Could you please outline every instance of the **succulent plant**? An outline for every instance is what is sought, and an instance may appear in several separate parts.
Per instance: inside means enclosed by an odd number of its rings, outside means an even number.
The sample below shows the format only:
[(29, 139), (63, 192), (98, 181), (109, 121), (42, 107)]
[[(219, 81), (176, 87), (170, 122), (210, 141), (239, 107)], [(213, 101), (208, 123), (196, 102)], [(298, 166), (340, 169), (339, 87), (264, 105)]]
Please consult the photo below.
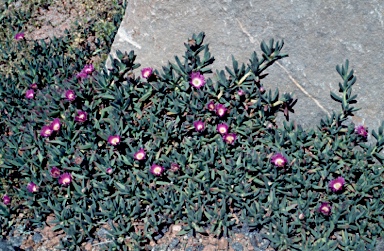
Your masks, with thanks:
[[(369, 134), (366, 128), (345, 122), (358, 109), (353, 106), (356, 101), (351, 89), (357, 79), (349, 69), (348, 61), (336, 68), (342, 79), (338, 94), (331, 92), (331, 98), (341, 104), (341, 110), (323, 119), (317, 128), (306, 130), (290, 121), (277, 125), (276, 118), (280, 111), (288, 119), (296, 100), (288, 93), (273, 92), (263, 85), (266, 69), (276, 61), (288, 55), (282, 53), (283, 41), (261, 42), (261, 58), (254, 51), (248, 63), (240, 65), (233, 57), (233, 66), (208, 77), (214, 60), (204, 42), (204, 33), (199, 33), (185, 43), (186, 51), (184, 56), (158, 70), (150, 67), (142, 68), (135, 62), (136, 54), (118, 52), (109, 69), (102, 67), (96, 69), (84, 60), (82, 65), (73, 63), (68, 70), (61, 70), (58, 58), (46, 59), (50, 67), (47, 80), (38, 75), (37, 70), (44, 67), (43, 63), (23, 62), (24, 72), (30, 77), (10, 76), (1, 83), (0, 174), (2, 178), (0, 213), (1, 222), (10, 222), (11, 211), (20, 205), (28, 208), (35, 216), (30, 221), (34, 227), (41, 226), (48, 215), (55, 214), (56, 230), (63, 229), (69, 238), (61, 242), (61, 247), (75, 250), (85, 238), (95, 238), (95, 230), (103, 224), (109, 224), (110, 249), (127, 250), (132, 246), (143, 247), (161, 231), (162, 227), (175, 223), (183, 223), (184, 227), (180, 234), (202, 232), (222, 236), (231, 235), (233, 227), (244, 224), (253, 229), (264, 229), (270, 234), (263, 236), (271, 241), (271, 246), (279, 250), (348, 250), (373, 250), (378, 239), (384, 235), (383, 169), (384, 125)], [(26, 98), (25, 93), (33, 82), (38, 84), (33, 98)], [(367, 135), (376, 139), (374, 144), (367, 144)], [(3, 203), (6, 195), (13, 200), (10, 204)], [(48, 50), (47, 45), (35, 44), (42, 50)]]

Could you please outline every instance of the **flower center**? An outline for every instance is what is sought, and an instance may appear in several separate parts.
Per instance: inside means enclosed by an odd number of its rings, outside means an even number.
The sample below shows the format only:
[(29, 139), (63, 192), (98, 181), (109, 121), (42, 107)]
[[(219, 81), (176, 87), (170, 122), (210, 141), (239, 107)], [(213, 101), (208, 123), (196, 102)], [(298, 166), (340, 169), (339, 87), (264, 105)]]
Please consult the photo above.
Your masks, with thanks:
[(328, 211), (329, 213), (329, 208), (327, 206), (323, 206), (322, 211), (327, 213)]
[(136, 157), (138, 160), (142, 160), (144, 157), (144, 153), (140, 152), (138, 153), (137, 153)]
[(117, 138), (113, 138), (111, 141), (112, 144), (115, 145), (118, 143), (119, 143), (119, 139)]
[(219, 132), (222, 134), (226, 133), (227, 129), (226, 131), (226, 128), (222, 127), (220, 129), (219, 127)]
[(225, 110), (221, 108), (219, 108), (218, 111), (219, 116), (223, 116), (225, 112)]
[(59, 130), (60, 127), (59, 124), (54, 124), (53, 129), (55, 130)]
[(197, 87), (199, 87), (202, 83), (202, 81), (200, 79), (196, 78), (193, 80), (193, 85)]
[(230, 135), (226, 137), (226, 139), (228, 143), (232, 143), (234, 141), (234, 137)]
[(275, 161), (275, 162), (277, 166), (283, 166), (285, 162), (283, 159), (280, 158)]
[(66, 185), (70, 183), (71, 179), (70, 181), (70, 178), (67, 177), (62, 180), (62, 184)]
[(162, 168), (158, 166), (154, 168), (153, 171), (154, 173), (158, 175), (161, 174)]
[(337, 190), (339, 190), (342, 186), (342, 184), (340, 183), (335, 183), (334, 185), (334, 189)]

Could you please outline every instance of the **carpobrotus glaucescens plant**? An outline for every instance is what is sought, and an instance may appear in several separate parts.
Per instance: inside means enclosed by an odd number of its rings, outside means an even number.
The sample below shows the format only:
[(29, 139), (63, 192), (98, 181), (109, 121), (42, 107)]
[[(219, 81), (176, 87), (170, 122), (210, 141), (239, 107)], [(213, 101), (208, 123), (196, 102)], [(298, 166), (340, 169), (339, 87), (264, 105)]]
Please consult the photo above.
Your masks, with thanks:
[[(281, 111), (287, 118), (295, 102), (290, 94), (269, 91), (263, 83), (267, 68), (286, 54), (281, 53), (283, 42), (261, 43), (261, 58), (254, 51), (248, 63), (240, 65), (233, 57), (233, 66), (210, 77), (212, 58), (202, 33), (191, 37), (182, 60), (178, 57), (159, 71), (146, 68), (140, 71), (133, 52), (123, 54), (119, 51), (110, 68), (86, 71), (85, 63), (74, 70), (72, 75), (60, 75), (44, 85), (39, 85), (34, 98), (25, 98), (25, 92), (35, 81), (33, 77), (15, 89), (16, 78), (5, 79), (0, 90), (4, 98), (0, 100), (2, 112), (0, 151), (2, 185), (0, 195), (12, 198), (12, 203), (1, 203), (1, 222), (8, 222), (18, 203), (30, 209), (34, 216), (30, 223), (39, 227), (49, 214), (55, 214), (56, 229), (63, 229), (69, 238), (61, 242), (62, 248), (73, 249), (86, 237), (94, 238), (96, 230), (103, 224), (108, 224), (111, 249), (127, 250), (134, 246), (142, 250), (149, 240), (162, 233), (162, 227), (175, 223), (183, 223), (181, 234), (201, 232), (225, 237), (241, 226), (256, 232), (263, 227), (273, 247), (279, 250), (341, 250), (346, 246), (354, 250), (373, 250), (378, 239), (383, 236), (383, 170), (384, 124), (377, 130), (367, 134), (346, 121), (357, 109), (352, 105), (357, 102), (351, 92), (356, 79), (347, 63), (336, 68), (342, 79), (338, 94), (332, 92), (330, 97), (341, 104), (341, 110), (321, 120), (318, 128), (305, 130), (291, 122), (276, 125), (276, 117)], [(367, 136), (377, 140), (371, 145), (367, 143)], [(87, 77), (76, 78), (76, 72), (83, 72)]]

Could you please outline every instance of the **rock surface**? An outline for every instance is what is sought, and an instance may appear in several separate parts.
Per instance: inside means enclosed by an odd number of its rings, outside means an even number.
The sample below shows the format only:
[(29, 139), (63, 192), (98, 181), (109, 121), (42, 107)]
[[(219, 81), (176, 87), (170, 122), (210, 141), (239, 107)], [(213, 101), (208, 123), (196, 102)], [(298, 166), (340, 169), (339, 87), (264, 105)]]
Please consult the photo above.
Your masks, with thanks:
[(125, 16), (116, 36), (111, 52), (113, 56), (116, 50), (126, 51), (135, 50), (137, 61), (144, 67), (150, 66), (159, 69), (169, 61), (174, 62), (174, 55), (184, 55), (184, 42), (194, 34), (204, 31), (212, 53), (216, 60), (213, 66), (214, 69), (224, 70), (224, 66), (232, 67), (231, 57), (232, 53), (238, 61), (246, 63), (254, 49), (260, 55), (260, 41), (272, 39), (284, 39), (285, 45), (284, 51), (290, 55), (268, 69), (270, 74), (264, 81), (265, 87), (279, 88), (281, 92), (293, 92), (298, 99), (292, 119), (307, 128), (318, 125), (321, 118), (335, 110), (339, 110), (340, 106), (330, 98), (330, 91), (338, 92), (338, 84), (341, 80), (334, 67), (344, 63), (346, 58), (350, 60), (350, 68), (354, 68), (357, 79), (353, 93), (358, 94), (357, 106), (362, 108), (353, 119), (355, 123), (361, 123), (372, 129), (377, 129), (384, 117), (384, 102), (382, 98), (384, 94), (384, 47), (382, 42), (384, 38), (384, 2), (379, 0), (353, 1), (346, 0), (338, 1), (273, 0), (269, 1), (199, 0), (192, 1), (184, 0), (165, 1), (161, 0), (129, 0)]

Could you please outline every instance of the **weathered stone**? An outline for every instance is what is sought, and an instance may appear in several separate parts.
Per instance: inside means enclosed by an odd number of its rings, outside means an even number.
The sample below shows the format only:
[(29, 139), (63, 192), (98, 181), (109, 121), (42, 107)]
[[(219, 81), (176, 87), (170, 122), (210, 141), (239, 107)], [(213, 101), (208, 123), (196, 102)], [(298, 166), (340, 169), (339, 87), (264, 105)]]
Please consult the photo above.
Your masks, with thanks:
[(184, 51), (183, 43), (194, 33), (204, 31), (212, 53), (215, 57), (214, 69), (222, 70), (226, 66), (231, 66), (231, 55), (241, 62), (247, 62), (250, 55), (255, 49), (260, 56), (259, 44), (263, 39), (267, 41), (271, 38), (286, 40), (284, 51), (290, 55), (268, 70), (270, 74), (264, 82), (266, 88), (279, 88), (281, 92), (294, 92), (298, 100), (293, 119), (306, 128), (318, 125), (321, 118), (330, 113), (333, 109), (340, 110), (340, 105), (330, 99), (330, 91), (338, 92), (338, 84), (341, 80), (335, 70), (335, 66), (344, 63), (346, 58), (350, 60), (350, 67), (354, 69), (358, 80), (353, 91), (359, 96), (357, 106), (362, 108), (353, 119), (355, 123), (363, 123), (371, 129), (376, 129), (384, 118), (383, 84), (384, 54), (382, 43), (384, 36), (384, 2), (375, 0), (361, 1), (307, 1), (303, 0), (239, 1), (227, 0), (223, 1), (207, 0), (197, 0), (193, 1), (179, 0), (172, 1), (154, 0), (138, 1), (129, 1), (124, 19), (119, 29), (112, 47), (112, 54), (118, 49), (124, 51), (136, 50), (138, 62), (144, 67), (150, 66), (158, 69), (169, 61), (174, 62), (174, 54), (183, 55)]

